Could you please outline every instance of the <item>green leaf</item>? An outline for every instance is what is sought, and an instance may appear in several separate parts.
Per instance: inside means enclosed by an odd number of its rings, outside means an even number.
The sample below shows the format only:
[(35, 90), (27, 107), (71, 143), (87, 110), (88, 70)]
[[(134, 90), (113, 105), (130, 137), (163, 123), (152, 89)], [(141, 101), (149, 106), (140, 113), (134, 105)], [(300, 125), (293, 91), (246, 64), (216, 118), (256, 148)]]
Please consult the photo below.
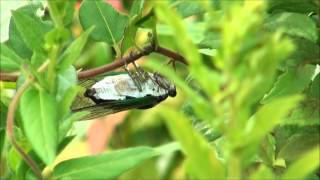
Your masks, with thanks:
[(201, 135), (194, 131), (189, 121), (185, 115), (174, 110), (169, 108), (162, 107), (160, 111), (160, 115), (165, 119), (170, 132), (175, 139), (180, 142), (181, 146), (189, 161), (188, 165), (192, 167), (188, 170), (193, 170), (190, 172), (194, 178), (198, 179), (202, 179), (215, 178), (221, 179), (225, 177), (225, 170), (221, 162), (217, 159), (215, 150)]
[(263, 106), (251, 117), (247, 124), (245, 131), (245, 135), (246, 139), (244, 139), (248, 142), (257, 142), (260, 140), (278, 124), (282, 121), (284, 117), (288, 114), (290, 110), (296, 106), (301, 99), (301, 97), (299, 96), (291, 96), (287, 97), (284, 97), (278, 98)]
[(82, 27), (86, 30), (93, 26), (96, 26), (92, 34), (91, 32), (91, 37), (97, 41), (104, 41), (111, 45), (115, 45), (122, 39), (124, 32), (126, 26), (128, 21), (128, 17), (124, 15), (119, 13), (109, 4), (104, 2), (100, 1), (84, 1), (81, 6), (79, 14)]
[(87, 111), (81, 111), (79, 112), (73, 113), (62, 121), (62, 123), (60, 123), (59, 130), (59, 142), (61, 142), (65, 137), (75, 121), (77, 121), (89, 114), (91, 113)]
[(281, 28), (283, 28), (287, 34), (288, 34), (305, 38), (313, 42), (317, 42), (318, 36), (316, 25), (314, 21), (309, 17), (306, 15), (298, 13), (293, 13), (286, 12), (282, 13), (278, 13), (271, 16), (266, 24), (266, 27), (273, 30)]
[(6, 133), (6, 123), (8, 107), (2, 102), (0, 100), (0, 113), (1, 111), (0, 116), (0, 157), (2, 157), (2, 153), (4, 146), (5, 137)]
[[(309, 40), (303, 38), (297, 37), (291, 37), (296, 47), (296, 49), (291, 55), (285, 62), (286, 66), (290, 66), (289, 67), (301, 65), (308, 63), (309, 64), (319, 64), (320, 62), (320, 56), (319, 52), (320, 46), (317, 44)], [(286, 69), (286, 67), (282, 68), (285, 69)]]
[(309, 0), (285, 0), (281, 1), (277, 0), (268, 0), (268, 6), (269, 10), (267, 10), (271, 13), (282, 12), (282, 11), (295, 12), (306, 14), (310, 13), (311, 12), (317, 12), (318, 10), (318, 6), (316, 2), (317, 1)]
[(267, 103), (276, 98), (279, 97), (283, 96), (296, 94), (302, 92), (307, 86), (310, 82), (315, 70), (315, 66), (311, 65), (307, 65), (303, 67), (299, 67), (298, 69), (288, 69), (288, 71), (282, 74), (278, 79), (274, 86), (268, 94), (263, 98), (262, 102), (263, 104)]
[(92, 27), (88, 29), (83, 33), (74, 41), (72, 42), (64, 52), (59, 60), (59, 64), (60, 63), (58, 66), (61, 71), (63, 71), (70, 67), (77, 59), (80, 55), (87, 41), (88, 37), (92, 31), (93, 29), (93, 27)]
[(143, 65), (146, 67), (157, 71), (174, 82), (176, 86), (180, 87), (188, 96), (192, 101), (193, 102), (191, 105), (198, 117), (204, 120), (206, 120), (211, 119), (212, 115), (212, 110), (208, 104), (204, 97), (203, 97), (193, 89), (186, 84), (182, 79), (178, 77), (174, 71), (168, 67), (162, 66), (161, 63), (154, 61), (150, 60), (152, 61), (148, 61)]
[(75, 86), (77, 83), (77, 74), (76, 70), (73, 66), (69, 66), (68, 69), (65, 70), (58, 73), (57, 77), (58, 81), (57, 90), (57, 100), (60, 101), (65, 94), (67, 90), (71, 87)]
[(32, 54), (32, 51), (28, 48), (26, 44), (22, 38), (16, 24), (15, 23), (13, 17), (11, 17), (11, 19), (9, 27), (9, 44), (15, 52), (21, 56), (23, 58), (31, 58)]
[(1, 70), (6, 71), (18, 70), (20, 68), (21, 62), (22, 64), (24, 60), (20, 57), (12, 50), (3, 43), (1, 43), (1, 49), (0, 56), (1, 54), (0, 66)]
[(44, 53), (43, 45), (44, 43), (44, 35), (48, 30), (48, 28), (44, 26), (44, 24), (38, 19), (33, 18), (29, 15), (26, 13), (18, 11), (13, 11), (12, 14), (15, 22), (22, 38), (28, 47), (34, 51), (41, 52), (39, 53)]
[(135, 23), (137, 19), (137, 18), (133, 20), (132, 21), (131, 19), (129, 24), (125, 30), (123, 42), (122, 40), (121, 45), (121, 50), (123, 53), (127, 53), (125, 52), (131, 47), (135, 45), (136, 31), (137, 33), (138, 28), (135, 24)]
[(70, 0), (62, 3), (65, 3), (64, 11), (63, 22), (65, 26), (67, 26), (71, 24), (74, 16), (73, 17), (75, 8), (77, 1), (78, 0)]
[(318, 99), (317, 100), (313, 100), (309, 98), (305, 100), (299, 105), (299, 106), (292, 110), (292, 111), (282, 124), (286, 124), (287, 125), (289, 124), (302, 126), (305, 125), (320, 125), (319, 116), (320, 118), (319, 109), (319, 103), (320, 103)]
[(258, 154), (261, 159), (263, 160), (264, 164), (269, 165), (267, 166), (272, 167), (275, 160), (275, 141), (274, 137), (269, 134), (261, 141), (259, 150)]
[(181, 147), (179, 143), (177, 142), (173, 142), (166, 144), (156, 147), (155, 150), (156, 150), (160, 153), (162, 154), (160, 155), (168, 154), (176, 151), (181, 150)]
[[(190, 37), (186, 30), (184, 22), (176, 13), (172, 11), (168, 4), (164, 1), (158, 1), (155, 11), (158, 18), (163, 21), (172, 28), (174, 34), (173, 36), (176, 42), (180, 42), (177, 45), (179, 49), (184, 56), (190, 64), (189, 69), (190, 73), (203, 89), (205, 93), (210, 94), (214, 94), (217, 89), (218, 84), (213, 80), (215, 80), (215, 76), (214, 72), (209, 70), (204, 64), (196, 46), (189, 37)], [(207, 82), (213, 82), (211, 84)], [(200, 67), (202, 68), (197, 68)]]
[(216, 56), (217, 52), (217, 50), (215, 49), (199, 49), (199, 53), (209, 56)]
[(124, 37), (121, 43), (121, 52), (124, 53), (131, 47), (136, 45), (135, 42), (136, 35), (138, 28), (137, 23), (142, 17), (142, 13), (144, 5), (145, 0), (135, 0), (132, 5), (130, 12), (130, 16), (128, 24), (126, 28), (125, 27)]
[(145, 1), (146, 0), (134, 0), (130, 10), (130, 17), (136, 16), (140, 16), (143, 10), (144, 5)]
[(298, 160), (293, 163), (284, 174), (282, 177), (282, 179), (302, 179), (304, 178), (315, 170), (319, 166), (320, 160), (319, 162), (320, 156), (319, 158), (320, 152), (320, 148), (318, 145), (317, 147), (312, 149), (307, 152)]
[(267, 179), (275, 179), (275, 175), (273, 174), (272, 170), (267, 167), (263, 165), (261, 165), (257, 170), (250, 175), (249, 180)]
[(311, 132), (297, 133), (292, 136), (288, 139), (287, 139), (286, 143), (280, 150), (277, 156), (277, 157), (282, 158), (283, 158), (287, 161), (290, 162), (299, 158), (306, 152), (314, 147), (318, 145), (320, 140), (319, 131), (315, 131), (317, 132)]
[(58, 125), (57, 116), (56, 101), (54, 97), (47, 92), (43, 90), (29, 89), (22, 95), (20, 103), (21, 112), (22, 116), (22, 120), (24, 128), (26, 135), (34, 150), (45, 163), (48, 164), (52, 163), (55, 158), (57, 145), (58, 145)]
[(47, 59), (46, 55), (36, 52), (35, 51), (32, 55), (31, 59), (31, 63), (34, 68), (36, 69), (40, 67)]
[[(310, 87), (308, 91), (308, 96), (312, 99), (320, 101), (319, 98), (320, 100), (320, 73), (318, 73), (314, 78)], [(319, 109), (318, 110), (319, 112)]]
[[(29, 59), (30, 57), (31, 59), (32, 52), (26, 45), (26, 44), (22, 38), (20, 33), (14, 20), (12, 16), (10, 20), (9, 31), (9, 44), (10, 46), (20, 57)], [(17, 11), (25, 13), (29, 15), (38, 21), (39, 19), (40, 18), (36, 16), (36, 12), (42, 8), (42, 4), (39, 2), (35, 3), (31, 3), (24, 6), (15, 10)]]
[(176, 8), (178, 13), (184, 18), (194, 15), (198, 15), (203, 13), (205, 12), (204, 10), (199, 3), (200, 2), (194, 1), (177, 1), (174, 7)]
[(59, 113), (62, 117), (69, 113), (70, 111), (70, 107), (72, 104), (75, 98), (79, 92), (80, 92), (81, 88), (77, 86), (72, 86), (65, 90), (63, 95), (59, 102)]
[(113, 179), (125, 172), (134, 167), (145, 160), (154, 157), (160, 154), (153, 149), (148, 147), (137, 147), (135, 148), (131, 148), (115, 151), (94, 156), (90, 156), (72, 159), (64, 161), (58, 164), (54, 169), (52, 178), (56, 179)]

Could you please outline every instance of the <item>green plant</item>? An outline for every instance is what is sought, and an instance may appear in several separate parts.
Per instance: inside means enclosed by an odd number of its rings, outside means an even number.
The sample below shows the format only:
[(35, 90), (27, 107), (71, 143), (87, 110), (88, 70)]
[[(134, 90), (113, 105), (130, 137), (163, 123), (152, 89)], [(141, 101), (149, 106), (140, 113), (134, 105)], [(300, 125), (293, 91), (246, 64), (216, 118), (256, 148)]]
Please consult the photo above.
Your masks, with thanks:
[[(182, 178), (201, 179), (266, 179), (319, 178), (319, 73), (319, 22), (318, 13), (319, 3), (313, 0), (297, 1), (288, 0), (282, 1), (271, 0), (259, 1), (150, 1), (136, 0), (132, 3), (123, 0), (130, 10), (127, 14), (119, 13), (109, 3), (98, 1), (83, 1), (79, 9), (75, 8), (76, 1), (47, 1), (47, 9), (40, 3), (31, 3), (13, 11), (10, 22), (9, 39), (1, 44), (1, 121), (0, 132), (1, 172), (2, 178), (42, 178), (63, 179), (67, 178), (100, 179), (133, 176), (129, 171), (146, 160), (164, 157), (168, 154), (172, 154), (172, 161), (168, 161), (168, 170), (156, 177), (161, 179), (175, 178), (173, 171), (181, 163), (184, 168)], [(79, 79), (83, 79), (111, 71), (152, 53), (158, 53), (170, 58), (174, 68), (163, 66), (163, 58), (151, 55), (143, 65), (147, 69), (158, 71), (176, 84), (180, 98), (174, 105), (164, 105), (156, 108), (149, 118), (163, 120), (175, 142), (167, 145), (162, 142), (159, 147), (131, 147), (97, 155), (65, 160), (51, 167), (57, 156), (74, 137), (67, 135), (74, 123), (86, 115), (86, 112), (71, 112), (70, 107), (80, 89), (77, 84)], [(117, 59), (112, 62), (103, 63), (96, 54), (101, 53), (96, 49), (109, 49), (110, 55), (105, 55), (101, 59)], [(72, 33), (72, 28), (79, 26), (78, 21), (84, 29), (77, 38)], [(134, 115), (137, 125), (144, 115)], [(36, 14), (43, 8), (46, 13), (41, 18)], [(13, 97), (10, 93), (10, 89), (18, 89)], [(92, 68), (78, 72), (76, 68)], [(144, 38), (141, 44), (136, 37)], [(75, 11), (79, 13), (79, 17), (74, 17)], [(130, 173), (125, 176), (119, 176), (125, 172)], [(181, 150), (184, 159), (178, 155)], [(117, 138), (113, 143), (117, 148)], [(176, 53), (171, 48), (181, 52)]]

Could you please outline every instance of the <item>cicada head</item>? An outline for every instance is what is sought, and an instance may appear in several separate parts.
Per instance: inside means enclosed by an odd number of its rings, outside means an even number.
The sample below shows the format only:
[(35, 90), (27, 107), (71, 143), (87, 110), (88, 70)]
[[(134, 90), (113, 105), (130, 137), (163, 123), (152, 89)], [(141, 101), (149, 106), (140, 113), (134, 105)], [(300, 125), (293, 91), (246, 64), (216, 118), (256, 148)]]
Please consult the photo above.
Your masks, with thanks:
[(174, 84), (170, 81), (165, 78), (159, 74), (158, 73), (154, 73), (153, 76), (154, 79), (157, 84), (161, 87), (168, 91), (168, 95), (172, 97), (175, 97), (177, 93), (176, 92), (176, 88)]

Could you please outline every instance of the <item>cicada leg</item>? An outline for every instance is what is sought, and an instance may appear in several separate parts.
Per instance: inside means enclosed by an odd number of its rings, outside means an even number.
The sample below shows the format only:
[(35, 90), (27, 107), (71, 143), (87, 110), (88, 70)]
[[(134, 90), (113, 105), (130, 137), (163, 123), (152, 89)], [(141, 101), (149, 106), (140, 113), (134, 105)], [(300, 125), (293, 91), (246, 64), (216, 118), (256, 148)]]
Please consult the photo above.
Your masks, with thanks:
[(139, 90), (140, 92), (142, 91), (142, 87), (140, 82), (137, 80), (138, 78), (136, 73), (132, 71), (132, 72), (129, 70), (127, 62), (125, 60), (124, 67), (125, 70), (133, 81), (136, 86)]

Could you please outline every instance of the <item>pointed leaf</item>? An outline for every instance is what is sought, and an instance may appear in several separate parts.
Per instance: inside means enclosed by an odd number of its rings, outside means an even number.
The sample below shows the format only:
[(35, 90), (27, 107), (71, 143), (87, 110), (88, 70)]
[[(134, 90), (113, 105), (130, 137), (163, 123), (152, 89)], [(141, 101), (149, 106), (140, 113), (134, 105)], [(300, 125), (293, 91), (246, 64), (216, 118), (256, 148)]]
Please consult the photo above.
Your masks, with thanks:
[(134, 0), (130, 10), (130, 16), (132, 17), (136, 15), (139, 15), (137, 16), (141, 15), (141, 14), (143, 10), (145, 0)]
[(37, 19), (32, 17), (26, 13), (25, 12), (17, 11), (13, 11), (12, 13), (14, 21), (19, 31), (22, 38), (28, 47), (34, 51), (36, 51), (42, 53), (44, 52), (43, 46), (44, 42), (44, 34), (48, 31), (48, 27), (43, 24), (40, 19)]
[(217, 159), (215, 150), (201, 135), (194, 131), (189, 121), (185, 115), (176, 111), (172, 109), (163, 107), (160, 112), (160, 114), (166, 121), (166, 123), (172, 135), (176, 140), (180, 142), (181, 146), (189, 161), (188, 166), (189, 173), (191, 173), (192, 177), (196, 179), (205, 179), (212, 178), (223, 179), (225, 175), (225, 170), (221, 162)]
[(85, 1), (81, 4), (79, 15), (81, 24), (84, 29), (89, 29), (90, 27), (95, 26), (94, 32), (90, 34), (92, 38), (98, 41), (104, 41), (111, 45), (115, 45), (116, 43), (120, 41), (124, 33), (125, 28), (127, 24), (128, 18), (127, 16), (119, 13), (109, 4), (105, 3), (101, 1)]
[(311, 81), (311, 79), (314, 73), (315, 67), (314, 65), (305, 65), (307, 66), (296, 68), (298, 69), (290, 69), (279, 77), (277, 81), (274, 85), (274, 86), (268, 94), (263, 98), (262, 103), (267, 103), (274, 99), (278, 97), (289, 95), (293, 95), (294, 94), (299, 93), (304, 90)]
[[(20, 57), (29, 59), (31, 57), (32, 53), (32, 51), (28, 48), (26, 44), (22, 38), (20, 33), (14, 20), (12, 16), (10, 20), (9, 33), (9, 45)], [(31, 3), (28, 3), (28, 4), (17, 9), (16, 11), (22, 12), (27, 14), (37, 20), (40, 19), (36, 16), (36, 12), (40, 10), (40, 8), (43, 8), (42, 4), (39, 2), (35, 2)]]
[(65, 94), (66, 91), (71, 87), (75, 86), (77, 82), (77, 74), (76, 70), (73, 66), (69, 66), (69, 68), (65, 70), (58, 73), (57, 78), (58, 76), (57, 93), (57, 100), (60, 101)]
[(82, 50), (86, 43), (89, 36), (93, 29), (93, 27), (91, 27), (83, 33), (75, 40), (72, 42), (64, 52), (61, 57), (59, 67), (61, 71), (63, 71), (73, 64), (80, 55), (82, 51)]
[(55, 158), (57, 145), (58, 145), (58, 127), (56, 103), (55, 98), (45, 91), (43, 90), (30, 89), (25, 92), (21, 98), (20, 104), (22, 119), (23, 124), (26, 135), (34, 150), (43, 161), (47, 164), (52, 163)]
[(130, 169), (134, 167), (143, 161), (150, 158), (160, 154), (151, 148), (145, 147), (135, 147), (137, 148), (132, 148), (115, 151), (94, 156), (90, 156), (72, 159), (64, 161), (60, 163), (54, 168), (53, 177), (55, 179), (113, 179)]

